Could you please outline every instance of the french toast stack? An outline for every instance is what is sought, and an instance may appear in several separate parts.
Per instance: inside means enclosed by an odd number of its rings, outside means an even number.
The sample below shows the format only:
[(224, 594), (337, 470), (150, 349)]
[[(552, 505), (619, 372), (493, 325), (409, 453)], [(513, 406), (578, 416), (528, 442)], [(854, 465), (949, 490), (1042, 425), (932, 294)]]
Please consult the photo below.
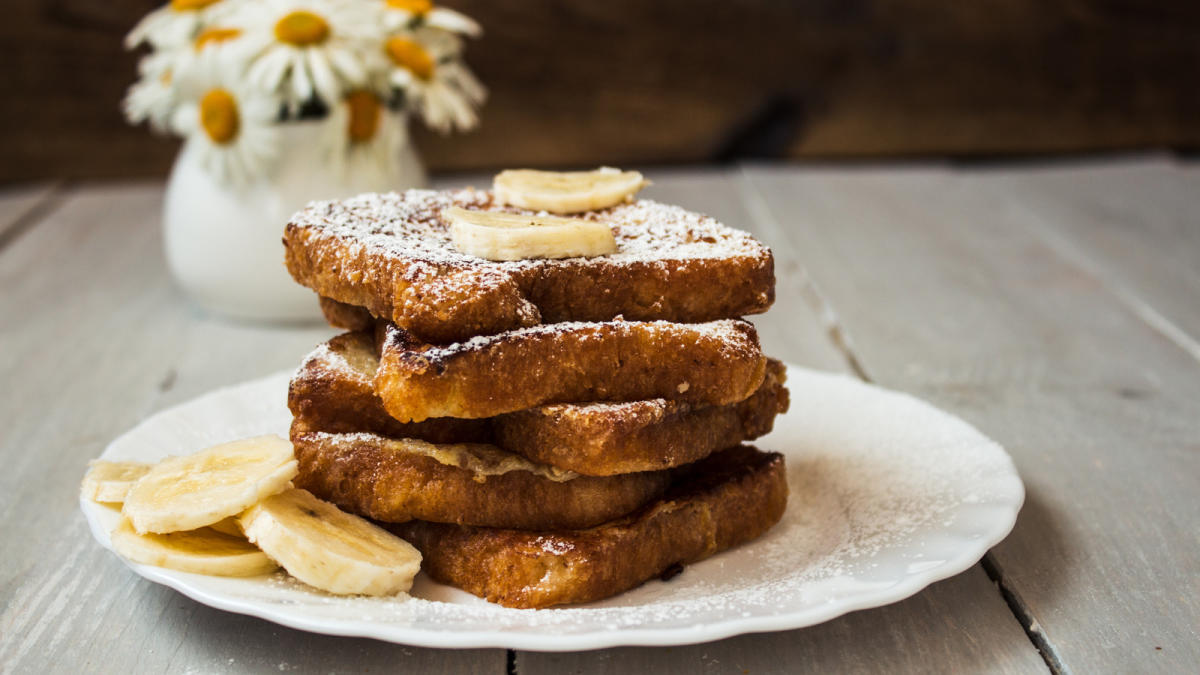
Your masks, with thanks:
[(542, 607), (602, 599), (759, 536), (781, 518), (788, 497), (783, 458), (742, 443), (767, 433), (788, 404), (783, 364), (763, 356), (754, 327), (739, 317), (766, 311), (775, 297), (771, 251), (750, 236), (694, 212), (631, 197), (644, 182), (638, 173), (605, 170), (583, 173), (504, 172), (493, 190), (415, 191), (311, 204), (293, 217), (284, 234), (288, 267), (295, 280), (317, 292), (329, 323), (348, 330), (310, 353), (290, 384), (291, 435), (300, 467), (295, 484), (349, 511), (376, 520), (420, 549), (423, 569), (435, 579), (509, 607)]

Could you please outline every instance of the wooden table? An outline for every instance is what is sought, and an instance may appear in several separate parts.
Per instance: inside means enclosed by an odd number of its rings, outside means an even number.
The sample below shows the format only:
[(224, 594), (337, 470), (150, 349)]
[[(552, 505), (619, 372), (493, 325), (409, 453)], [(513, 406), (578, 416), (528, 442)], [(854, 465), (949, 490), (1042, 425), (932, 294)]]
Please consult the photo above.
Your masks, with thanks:
[(0, 505), (0, 612), (0, 670), (23, 672), (377, 671), (515, 673), (735, 672), (1196, 672), (1200, 659), (1200, 167), (1158, 156), (1100, 163), (989, 168), (934, 165), (876, 168), (750, 166), (705, 170), (652, 170), (651, 196), (701, 210), (758, 234), (777, 254), (778, 301), (772, 313), (756, 319), (768, 352), (791, 361), (838, 370), (921, 396), (969, 420), (1008, 448), (1025, 479), (1029, 496), (1013, 533), (972, 569), (893, 606), (857, 612), (815, 627), (676, 648), (625, 648), (569, 654), (436, 650), (309, 634), (207, 607), (134, 575), (92, 540), (76, 504), (77, 486), (87, 464), (111, 439), (155, 411), (217, 387), (293, 366), (330, 328), (287, 328), (228, 323), (199, 313), (171, 286), (160, 250), (161, 183), (60, 185), (0, 190)]

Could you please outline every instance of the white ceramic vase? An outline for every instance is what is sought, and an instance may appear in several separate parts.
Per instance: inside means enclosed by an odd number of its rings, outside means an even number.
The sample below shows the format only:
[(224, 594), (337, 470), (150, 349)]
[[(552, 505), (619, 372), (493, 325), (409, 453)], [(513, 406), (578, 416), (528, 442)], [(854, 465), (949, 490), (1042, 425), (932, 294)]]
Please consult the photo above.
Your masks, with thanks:
[(163, 219), (167, 264), (177, 282), (194, 301), (210, 312), (237, 319), (268, 322), (296, 322), (317, 319), (320, 315), (315, 293), (292, 280), (284, 265), (283, 230), (291, 215), (311, 200), (342, 198), (365, 192), (399, 190), (426, 185), (426, 175), (411, 143), (406, 140), (382, 162), (363, 163), (344, 170), (336, 167), (324, 155), (319, 138), (326, 120), (281, 124), (281, 155), (273, 170), (242, 186), (222, 183), (201, 165), (197, 152), (186, 143), (177, 158), (167, 184)]

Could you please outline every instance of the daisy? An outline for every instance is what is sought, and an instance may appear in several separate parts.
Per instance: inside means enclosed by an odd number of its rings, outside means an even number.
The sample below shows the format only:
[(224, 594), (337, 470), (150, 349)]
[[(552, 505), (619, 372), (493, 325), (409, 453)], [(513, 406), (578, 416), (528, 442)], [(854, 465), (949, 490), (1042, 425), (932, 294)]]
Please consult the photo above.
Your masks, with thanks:
[(198, 153), (201, 165), (220, 181), (230, 184), (247, 184), (254, 178), (265, 174), (280, 153), (277, 126), (280, 104), (276, 97), (263, 94), (245, 86), (239, 69), (230, 60), (206, 59), (199, 62), (200, 67), (191, 73), (190, 81), (180, 83), (181, 91), (188, 92), (187, 100), (181, 103), (173, 119), (173, 126), (186, 137), (186, 150)]
[(371, 89), (360, 89), (350, 92), (331, 113), (331, 123), (327, 129), (328, 137), (327, 146), (331, 148), (332, 160), (339, 171), (345, 174), (363, 173), (367, 175), (374, 175), (389, 171), (395, 157), (409, 141), (407, 133), (406, 115), (389, 110), (384, 101)]
[(434, 29), (420, 29), (414, 32), (392, 35), (383, 42), (383, 52), (390, 65), (387, 75), (387, 83), (405, 92), (428, 125), (445, 134), (452, 129), (465, 130), (473, 128), (479, 123), (476, 109), (486, 98), (487, 91), (461, 61), (461, 42), (456, 36)]
[(152, 12), (143, 18), (126, 37), (125, 44), (128, 49), (132, 49), (144, 43), (148, 43), (157, 49), (180, 47), (186, 45), (212, 16), (222, 11), (221, 0), (171, 0), (168, 4)]
[[(228, 68), (243, 73), (253, 55), (252, 46), (244, 37), (244, 29), (217, 23), (203, 28), (190, 42), (186, 47), (177, 50), (174, 59), (174, 68), (180, 80), (185, 82), (189, 80), (189, 74), (198, 69), (205, 70)], [(206, 63), (210, 61), (222, 63)]]
[(140, 79), (129, 88), (122, 107), (128, 121), (133, 124), (138, 124), (148, 121), (155, 131), (164, 131), (168, 129), (168, 123), (176, 101), (174, 81), (176, 54), (174, 51), (160, 51), (149, 54), (140, 60), (139, 65)]
[(472, 19), (454, 10), (436, 6), (429, 0), (381, 0), (384, 8), (384, 26), (390, 31), (402, 29), (416, 29), (423, 25), (473, 37), (482, 36), (482, 27)]
[(368, 4), (357, 0), (262, 0), (245, 4), (228, 24), (246, 30), (246, 38), (253, 46), (255, 54), (247, 79), (259, 88), (280, 93), (294, 109), (316, 95), (327, 104), (339, 101), (344, 93), (363, 84), (368, 76), (360, 55), (368, 43), (379, 38), (378, 18)]

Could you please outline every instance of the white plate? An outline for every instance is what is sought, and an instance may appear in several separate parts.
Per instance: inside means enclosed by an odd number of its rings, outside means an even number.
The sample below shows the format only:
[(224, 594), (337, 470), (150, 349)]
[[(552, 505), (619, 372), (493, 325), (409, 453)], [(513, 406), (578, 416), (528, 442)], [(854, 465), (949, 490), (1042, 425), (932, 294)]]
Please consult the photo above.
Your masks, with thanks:
[[(966, 423), (910, 396), (867, 385), (852, 378), (790, 366), (791, 412), (776, 422), (776, 431), (754, 444), (786, 454), (791, 495), (784, 519), (760, 539), (691, 566), (669, 582), (655, 580), (608, 600), (581, 606), (542, 610), (505, 609), (419, 575), (411, 597), (389, 598), (334, 597), (279, 575), (245, 579), (211, 577), (130, 563), (135, 573), (216, 608), (252, 615), (295, 628), (327, 634), (370, 637), (405, 644), (436, 647), (497, 647), (549, 651), (590, 649), (621, 645), (681, 645), (714, 640), (742, 633), (791, 629), (820, 623), (850, 611), (888, 604), (909, 597), (929, 584), (966, 570), (1012, 529), (1025, 491), (1010, 459), (1000, 447)], [(109, 445), (103, 459), (153, 461), (170, 454), (187, 454), (219, 442), (266, 433), (286, 434), (291, 418), (284, 404), (289, 373), (283, 373), (214, 392), (151, 417)], [(98, 541), (110, 548), (108, 533), (119, 519), (117, 510), (85, 501), (81, 506)]]

